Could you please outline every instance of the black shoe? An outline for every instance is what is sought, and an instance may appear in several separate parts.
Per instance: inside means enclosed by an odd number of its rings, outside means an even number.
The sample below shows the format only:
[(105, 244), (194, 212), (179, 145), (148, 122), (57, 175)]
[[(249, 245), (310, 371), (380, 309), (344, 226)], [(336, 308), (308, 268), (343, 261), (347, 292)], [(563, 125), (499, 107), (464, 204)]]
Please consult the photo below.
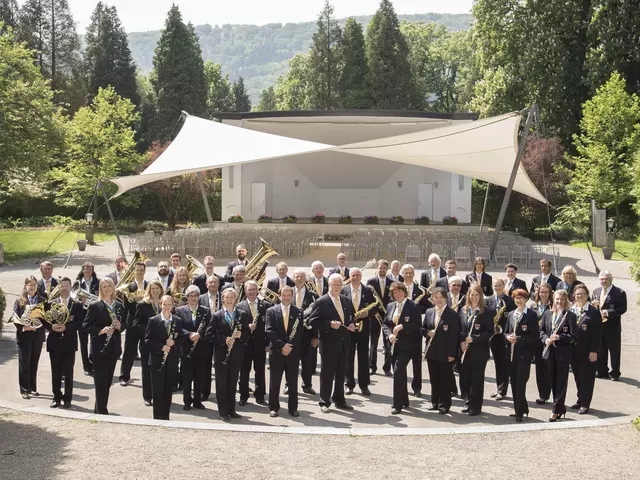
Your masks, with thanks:
[(609, 374), (597, 374), (596, 377), (597, 378), (605, 379), (609, 378)]
[(125, 387), (128, 385), (127, 381), (121, 380), (120, 381), (120, 386)]
[(28, 393), (33, 397), (39, 397), (40, 395), (37, 391), (33, 391)]
[(498, 394), (497, 392), (495, 393), (490, 395), (491, 398), (496, 398)]
[(569, 408), (573, 409), (577, 409), (576, 410), (581, 408), (579, 404), (579, 403), (576, 402), (576, 403), (570, 406)]
[(390, 377), (392, 376), (392, 374), (390, 370), (385, 370), (384, 373), (385, 376)]
[(316, 394), (315, 390), (311, 387), (302, 387), (302, 389), (303, 393), (312, 395), (316, 395)]
[(258, 399), (260, 400), (256, 400), (256, 404), (263, 406), (267, 406), (269, 404), (264, 400), (266, 399)]
[(422, 396), (421, 392), (414, 392), (413, 395), (418, 398), (420, 398)]
[(374, 369), (370, 368), (370, 375), (375, 375), (377, 371), (377, 369)]
[(50, 408), (59, 408), (60, 406), (60, 401), (56, 400), (53, 400), (50, 405)]
[(430, 411), (435, 411), (440, 409), (435, 405), (432, 404), (427, 410)]
[(285, 386), (283, 393), (285, 395), (287, 395), (289, 392), (289, 387), (287, 386)]
[(63, 409), (67, 409), (71, 408), (72, 404), (71, 405), (71, 401), (64, 401), (63, 404)]
[(369, 397), (371, 394), (370, 389), (369, 391), (368, 387), (365, 387), (361, 389), (362, 395)]
[(183, 410), (188, 411), (192, 410), (191, 409), (191, 405), (184, 405), (183, 408)]
[[(518, 415), (514, 413), (508, 415), (511, 417), (519, 418), (518, 417)], [(528, 413), (526, 413), (523, 415), (529, 417), (528, 416)], [(522, 416), (522, 415), (520, 416), (521, 418)]]
[(345, 403), (340, 404), (336, 404), (336, 408), (346, 411), (353, 411), (354, 409), (353, 407), (345, 402)]
[(230, 416), (228, 415), (221, 415), (220, 417), (222, 421), (227, 422), (231, 421), (230, 420)]
[(521, 416), (515, 416), (515, 419), (516, 423), (522, 423), (523, 421), (523, 417)]
[(494, 397), (496, 401), (500, 401), (504, 399), (504, 396), (501, 394), (499, 393)]
[(345, 395), (352, 395), (354, 390), (350, 387), (346, 387), (345, 391)]
[(250, 386), (249, 389), (249, 393), (253, 393), (254, 391)]
[(547, 400), (545, 399), (540, 398), (536, 399), (536, 404), (541, 405), (542, 405), (546, 404)]
[(195, 403), (194, 402), (193, 407), (199, 410), (202, 410), (207, 408), (201, 403)]
[(582, 415), (590, 413), (589, 412), (589, 408), (583, 407), (581, 407), (578, 412), (578, 414)]
[(401, 409), (397, 408), (394, 407), (393, 409), (392, 407), (391, 414), (396, 415), (400, 413), (401, 411)]
[(616, 382), (619, 381), (619, 376), (615, 377), (611, 377), (611, 380)]
[(178, 386), (174, 386), (172, 391), (173, 393), (177, 393), (179, 391), (179, 387)]
[(298, 418), (300, 417), (300, 414), (296, 411), (292, 411), (294, 412), (289, 412), (289, 414), (291, 417)]
[(21, 394), (22, 398), (25, 399), (29, 399), (31, 398), (28, 392), (24, 392), (22, 393)]
[(560, 414), (552, 413), (551, 417), (549, 417), (548, 421), (551, 422), (555, 422), (559, 419), (563, 417), (563, 416), (566, 417), (566, 412)]
[(476, 416), (480, 414), (481, 413), (480, 411), (476, 411), (470, 410), (468, 414), (470, 416)]
[(449, 411), (449, 409), (444, 408), (440, 408), (438, 409), (439, 413), (439, 414), (443, 415), (448, 413)]
[(275, 418), (278, 417), (278, 412), (276, 411), (270, 411), (270, 414), (269, 414), (271, 418)]
[(148, 400), (145, 400), (144, 402), (145, 406), (150, 407), (152, 406), (152, 401)]
[(242, 418), (243, 417), (239, 414), (235, 412), (230, 412), (229, 415), (231, 418), (236, 419)]
[(461, 412), (464, 413), (468, 413), (470, 412), (470, 408), (467, 404), (466, 406), (462, 408)]
[(238, 403), (238, 405), (242, 407), (247, 405), (247, 399), (240, 399)]
[(84, 372), (85, 376), (93, 376), (93, 372), (91, 371), (85, 370)]

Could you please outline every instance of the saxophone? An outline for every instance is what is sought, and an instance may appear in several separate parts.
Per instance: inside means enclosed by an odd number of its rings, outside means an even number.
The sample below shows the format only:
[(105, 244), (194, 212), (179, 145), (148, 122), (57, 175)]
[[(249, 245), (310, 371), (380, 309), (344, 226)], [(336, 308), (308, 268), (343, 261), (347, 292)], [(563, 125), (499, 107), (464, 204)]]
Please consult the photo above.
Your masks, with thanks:
[(503, 303), (502, 307), (499, 308), (493, 320), (494, 326), (494, 336), (496, 335), (500, 335), (503, 333), (503, 329), (501, 325), (500, 324), (500, 320), (502, 316), (506, 310), (506, 304)]
[[(430, 294), (429, 290), (423, 288), (423, 287), (416, 283), (415, 285), (420, 289), (422, 293), (414, 300), (413, 299), (414, 303), (419, 304), (422, 299), (429, 293)], [(434, 291), (435, 289), (435, 283), (432, 283), (433, 286), (434, 284)]]
[(357, 324), (356, 328), (358, 333), (362, 332), (364, 327), (364, 323), (365, 319), (361, 319), (358, 322), (357, 316), (363, 313), (368, 313), (372, 310), (377, 307), (384, 309), (381, 301), (376, 293), (374, 289), (372, 289), (374, 293), (374, 297), (375, 301), (365, 307), (358, 310), (354, 315), (354, 320)]

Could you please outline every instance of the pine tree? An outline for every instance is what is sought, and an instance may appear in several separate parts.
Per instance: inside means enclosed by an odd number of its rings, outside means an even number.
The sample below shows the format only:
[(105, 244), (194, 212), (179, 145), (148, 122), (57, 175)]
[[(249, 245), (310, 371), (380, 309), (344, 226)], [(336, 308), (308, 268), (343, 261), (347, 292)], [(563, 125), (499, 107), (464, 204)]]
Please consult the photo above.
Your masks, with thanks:
[(87, 81), (87, 87), (90, 98), (94, 97), (100, 89), (111, 85), (120, 96), (129, 99), (136, 105), (140, 105), (140, 97), (137, 90), (136, 77), (136, 68), (133, 62), (127, 36), (122, 26), (115, 6), (110, 7), (99, 1), (91, 17), (91, 23), (87, 29), (86, 38), (85, 60)]
[(249, 112), (251, 109), (251, 103), (247, 92), (245, 87), (243, 78), (239, 76), (239, 79), (233, 83), (232, 92), (234, 99), (234, 107), (236, 112)]
[(368, 68), (366, 60), (365, 45), (363, 29), (360, 23), (355, 18), (347, 18), (342, 41), (342, 51), (343, 67), (339, 83), (339, 94), (341, 107), (347, 109), (364, 109), (369, 108), (371, 101), (368, 95), (367, 86), (367, 76)]
[(273, 111), (277, 109), (277, 97), (273, 86), (270, 86), (264, 89), (263, 89), (260, 95), (259, 102), (256, 108), (259, 111)]
[(277, 101), (277, 110), (306, 110), (310, 108), (309, 101), (309, 87), (308, 82), (310, 77), (309, 72), (310, 52), (296, 54), (289, 62), (290, 69), (285, 76), (280, 76), (276, 83), (275, 93)]
[(174, 4), (168, 14), (164, 29), (155, 51), (154, 63), (155, 75), (152, 79), (158, 102), (158, 110), (155, 124), (153, 130), (153, 140), (168, 141), (173, 129), (183, 110), (193, 115), (205, 116), (207, 108), (207, 90), (205, 82), (204, 67), (200, 45), (192, 25), (186, 25), (183, 21), (179, 8)]
[(0, 34), (4, 33), (9, 27), (15, 30), (18, 24), (18, 18), (19, 8), (16, 0), (0, 0), (0, 23), (3, 25), (0, 25)]
[(340, 77), (341, 58), (340, 51), (342, 32), (334, 15), (334, 7), (326, 0), (325, 5), (317, 20), (318, 30), (314, 35), (310, 52), (308, 85), (309, 89), (309, 100), (312, 108), (323, 109), (333, 109), (338, 107), (338, 84)]
[(205, 79), (207, 90), (207, 118), (214, 118), (216, 112), (227, 112), (235, 110), (235, 98), (232, 94), (232, 88), (228, 74), (222, 74), (222, 68), (220, 64), (215, 64), (211, 61), (207, 61), (204, 66), (205, 72)]
[(400, 32), (398, 19), (390, 0), (381, 0), (380, 6), (367, 28), (366, 43), (366, 48), (369, 71), (368, 81), (372, 102), (372, 107), (384, 109), (407, 109), (411, 107), (411, 100), (415, 94), (415, 89), (411, 69), (408, 58), (409, 50), (405, 39)]

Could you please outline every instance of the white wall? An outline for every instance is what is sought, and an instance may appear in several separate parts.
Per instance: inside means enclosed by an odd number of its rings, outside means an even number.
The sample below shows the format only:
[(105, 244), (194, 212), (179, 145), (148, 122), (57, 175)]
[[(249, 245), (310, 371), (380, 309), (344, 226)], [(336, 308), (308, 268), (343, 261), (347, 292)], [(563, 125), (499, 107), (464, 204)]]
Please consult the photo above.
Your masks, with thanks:
[[(450, 215), (457, 217), (460, 223), (471, 223), (471, 190), (472, 178), (455, 174), (451, 174), (451, 202)], [(459, 190), (462, 185), (463, 189)]]

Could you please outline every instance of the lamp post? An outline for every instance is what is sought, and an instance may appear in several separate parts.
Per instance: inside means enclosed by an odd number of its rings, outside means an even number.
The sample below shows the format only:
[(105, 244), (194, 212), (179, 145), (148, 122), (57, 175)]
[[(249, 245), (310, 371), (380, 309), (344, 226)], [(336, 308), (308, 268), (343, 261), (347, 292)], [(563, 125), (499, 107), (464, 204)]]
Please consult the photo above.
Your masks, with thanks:
[(92, 245), (94, 245), (94, 230), (92, 222), (93, 222), (93, 217), (94, 217), (93, 213), (86, 213), (85, 217), (87, 224), (85, 228), (85, 237), (88, 243)]
[(603, 255), (606, 260), (611, 260), (613, 253), (615, 249), (615, 235), (614, 228), (615, 222), (614, 218), (611, 217), (606, 221), (608, 229), (606, 239), (606, 247), (602, 248)]

